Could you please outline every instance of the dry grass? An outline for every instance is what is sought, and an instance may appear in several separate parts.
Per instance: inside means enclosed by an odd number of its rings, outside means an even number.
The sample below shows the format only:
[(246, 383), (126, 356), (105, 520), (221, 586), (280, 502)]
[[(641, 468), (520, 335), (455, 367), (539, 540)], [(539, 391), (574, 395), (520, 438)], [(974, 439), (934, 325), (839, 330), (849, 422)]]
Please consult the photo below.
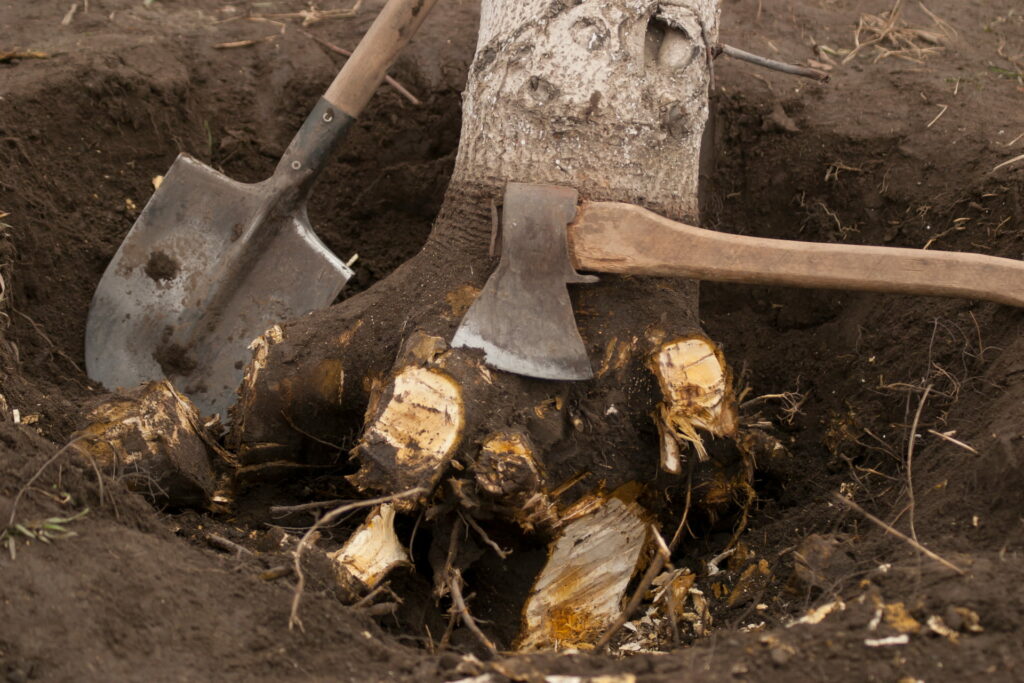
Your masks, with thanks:
[(891, 56), (919, 63), (939, 52), (958, 35), (955, 28), (932, 12), (922, 3), (917, 3), (922, 11), (933, 22), (930, 28), (918, 28), (909, 26), (903, 17), (904, 0), (896, 0), (892, 8), (880, 14), (861, 14), (853, 38), (853, 46), (844, 56), (841, 63), (847, 64), (868, 48), (874, 48), (874, 63)]

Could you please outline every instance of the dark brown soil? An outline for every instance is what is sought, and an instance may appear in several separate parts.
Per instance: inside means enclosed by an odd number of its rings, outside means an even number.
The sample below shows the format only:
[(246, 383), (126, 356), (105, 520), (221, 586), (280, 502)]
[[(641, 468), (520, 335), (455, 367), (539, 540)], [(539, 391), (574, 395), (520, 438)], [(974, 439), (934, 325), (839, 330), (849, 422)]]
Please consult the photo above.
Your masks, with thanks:
[[(326, 476), (288, 478), (272, 492), (254, 485), (235, 515), (157, 512), (113, 478), (97, 480), (92, 464), (58, 451), (99, 389), (82, 373), (85, 314), (98, 278), (160, 176), (182, 150), (242, 181), (263, 178), (341, 62), (289, 22), (283, 35), (271, 24), (235, 20), (214, 0), (146, 4), (139, 0), (93, 0), (61, 26), (71, 2), (1, 0), (0, 49), (40, 50), (50, 57), (0, 62), (0, 263), (5, 327), (0, 338), (0, 525), (12, 517), (35, 534), (43, 520), (90, 512), (64, 525), (78, 535), (43, 542), (16, 535), (17, 558), (0, 555), (0, 670), (9, 680), (240, 679), (451, 680), (494, 670), (459, 656), (472, 641), (456, 636), (452, 653), (433, 653), (416, 622), (444, 630), (430, 599), (404, 605), (397, 621), (346, 608), (314, 577), (303, 607), (304, 632), (287, 630), (291, 581), (258, 578), (283, 558), (264, 548), (266, 505), (339, 493)], [(701, 298), (704, 329), (724, 346), (745, 395), (745, 420), (767, 420), (793, 456), (762, 464), (743, 544), (771, 567), (772, 579), (740, 605), (715, 600), (713, 635), (664, 656), (546, 655), (502, 661), (498, 679), (627, 672), (642, 680), (897, 680), (1022, 679), (1024, 510), (1024, 315), (1017, 309), (971, 301), (704, 284)], [(927, 7), (957, 30), (958, 38), (933, 55), (879, 55), (870, 47), (823, 86), (718, 58), (704, 223), (725, 231), (770, 237), (971, 251), (1017, 258), (1024, 256), (1024, 161), (991, 170), (1024, 150), (1024, 18), (1015, 0), (938, 0)], [(417, 107), (383, 86), (313, 193), (311, 221), (330, 248), (344, 257), (360, 253), (348, 297), (380, 279), (419, 249), (438, 210), (459, 138), (459, 97), (475, 41), (476, 4), (443, 1), (392, 72), (425, 102)], [(779, 59), (816, 60), (813, 45), (849, 49), (860, 14), (886, 11), (890, 1), (724, 0), (722, 41)], [(478, 611), (506, 641), (517, 626), (491, 596), (524, 588), (514, 582), (541, 564), (537, 549), (517, 548), (514, 573), (492, 559), (478, 567)], [(898, 634), (888, 622), (871, 631), (875, 600), (899, 603), (922, 625), (932, 615), (965, 629), (963, 607), (978, 614), (983, 632), (962, 632), (954, 643), (923, 628), (903, 645), (870, 648), (864, 640)], [(838, 490), (851, 495), (871, 512), (919, 541), (966, 572), (958, 576), (835, 502)], [(379, 2), (354, 19), (325, 19), (307, 30), (342, 47), (353, 48)], [(729, 541), (728, 528), (685, 543), (676, 562), (699, 569)], [(842, 597), (848, 608), (815, 626), (783, 626), (810, 608)], [(745, 563), (698, 582), (707, 595), (734, 584)], [(258, 551), (238, 556), (209, 547), (212, 532)], [(913, 455), (914, 505), (907, 496), (907, 456), (912, 424), (921, 404)], [(903, 9), (909, 27), (936, 29), (917, 3)], [(832, 548), (827, 560), (800, 563), (816, 541)], [(215, 43), (278, 36), (248, 47), (215, 49)], [(295, 11), (304, 3), (278, 0), (260, 11)], [(166, 277), (174, 264), (153, 263), (152, 277)], [(799, 405), (757, 397), (789, 393)]]

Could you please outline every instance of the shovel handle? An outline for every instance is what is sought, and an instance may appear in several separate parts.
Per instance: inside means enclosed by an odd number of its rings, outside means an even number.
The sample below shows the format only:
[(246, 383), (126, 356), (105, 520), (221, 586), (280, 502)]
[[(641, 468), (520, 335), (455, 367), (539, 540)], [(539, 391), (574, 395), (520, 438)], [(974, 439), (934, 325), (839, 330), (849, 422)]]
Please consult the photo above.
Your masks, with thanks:
[(631, 204), (604, 202), (583, 202), (567, 233), (574, 264), (580, 270), (639, 275), (686, 277), (715, 281), (972, 298), (1024, 307), (1024, 261), (962, 252), (927, 251), (918, 249), (831, 244), (748, 237), (717, 232), (676, 222)]
[(378, 87), (396, 56), (416, 32), (437, 0), (389, 0), (325, 93), (323, 98), (353, 119), (358, 117)]

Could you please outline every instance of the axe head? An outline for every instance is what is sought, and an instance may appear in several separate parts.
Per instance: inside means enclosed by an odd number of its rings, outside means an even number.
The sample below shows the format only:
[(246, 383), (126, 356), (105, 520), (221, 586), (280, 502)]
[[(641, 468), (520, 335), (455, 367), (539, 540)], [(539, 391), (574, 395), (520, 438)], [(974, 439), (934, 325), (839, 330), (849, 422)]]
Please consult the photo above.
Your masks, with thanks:
[(531, 377), (560, 380), (579, 380), (592, 378), (593, 374), (585, 347), (577, 329), (566, 283), (596, 282), (597, 277), (577, 274), (570, 262), (566, 227), (576, 216), (578, 193), (571, 187), (509, 183), (506, 188), (503, 211), (501, 252), (499, 264), (464, 317), (452, 341), (452, 346), (479, 349), (485, 352), (485, 362), (495, 368)]

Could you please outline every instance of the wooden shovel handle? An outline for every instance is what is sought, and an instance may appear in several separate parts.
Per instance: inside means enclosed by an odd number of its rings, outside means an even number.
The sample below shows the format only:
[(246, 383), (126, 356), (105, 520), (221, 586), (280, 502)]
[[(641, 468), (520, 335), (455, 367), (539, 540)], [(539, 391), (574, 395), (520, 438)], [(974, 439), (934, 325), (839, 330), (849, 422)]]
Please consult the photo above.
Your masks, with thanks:
[(584, 202), (568, 231), (570, 250), (577, 270), (627, 274), (686, 277), (716, 281), (961, 297), (987, 300), (1015, 306), (1024, 306), (1024, 262), (972, 253), (817, 243), (748, 237), (716, 232), (676, 222), (629, 203)]
[(352, 118), (357, 118), (378, 87), (394, 59), (415, 33), (437, 0), (389, 0), (377, 17), (324, 95), (326, 100)]

